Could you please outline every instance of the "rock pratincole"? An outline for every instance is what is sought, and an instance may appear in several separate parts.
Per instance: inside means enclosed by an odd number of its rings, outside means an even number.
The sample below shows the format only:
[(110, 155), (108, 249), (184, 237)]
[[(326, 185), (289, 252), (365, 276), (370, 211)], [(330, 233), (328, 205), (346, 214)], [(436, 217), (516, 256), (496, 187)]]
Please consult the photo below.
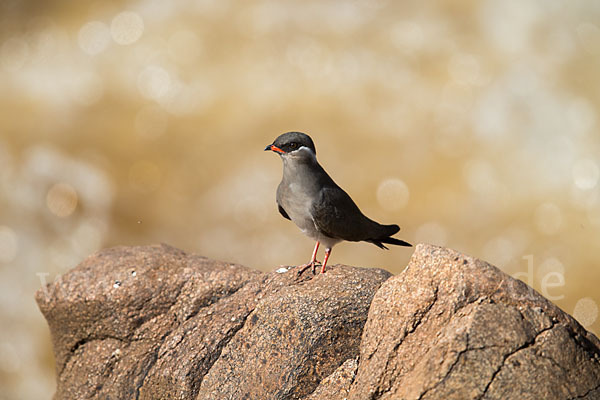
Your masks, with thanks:
[(334, 245), (342, 241), (363, 241), (371, 243), (383, 249), (388, 249), (384, 244), (390, 244), (402, 246), (412, 246), (408, 242), (391, 237), (400, 230), (398, 225), (382, 225), (365, 216), (347, 193), (337, 185), (317, 161), (316, 150), (312, 139), (306, 134), (299, 132), (287, 132), (276, 138), (274, 142), (266, 147), (265, 151), (269, 150), (279, 154), (283, 162), (283, 177), (277, 189), (276, 200), (280, 214), (295, 223), (303, 233), (316, 241), (315, 247), (310, 262), (301, 266), (300, 274), (312, 266), (314, 274), (317, 263), (317, 252), (320, 244), (324, 245), (326, 249), (320, 273), (325, 273), (326, 265)]

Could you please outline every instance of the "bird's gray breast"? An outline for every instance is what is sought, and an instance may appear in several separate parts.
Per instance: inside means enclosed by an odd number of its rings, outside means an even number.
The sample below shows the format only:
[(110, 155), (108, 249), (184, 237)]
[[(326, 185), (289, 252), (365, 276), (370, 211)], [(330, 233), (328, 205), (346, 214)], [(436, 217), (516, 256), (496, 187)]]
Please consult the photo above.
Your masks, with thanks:
[(277, 193), (277, 201), (287, 213), (291, 219), (302, 231), (306, 235), (314, 239), (318, 239), (318, 233), (313, 220), (311, 212), (312, 204), (316, 195), (310, 187), (294, 180), (289, 180), (283, 179), (278, 188)]

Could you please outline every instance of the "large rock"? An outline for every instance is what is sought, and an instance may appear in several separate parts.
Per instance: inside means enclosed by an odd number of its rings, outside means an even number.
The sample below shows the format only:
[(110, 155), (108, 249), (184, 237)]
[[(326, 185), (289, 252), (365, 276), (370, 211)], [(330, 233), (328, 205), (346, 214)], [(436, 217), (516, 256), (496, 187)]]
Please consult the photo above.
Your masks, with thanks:
[(335, 265), (322, 275), (306, 273), (299, 278), (293, 268), (265, 274), (241, 266), (214, 261), (164, 246), (109, 249), (95, 254), (54, 283), (39, 290), (35, 297), (50, 326), (57, 363), (57, 399), (361, 399), (480, 399), (600, 398), (600, 342), (577, 322), (521, 282), (515, 280), (488, 264), (439, 247), (419, 245), (406, 271), (392, 279), (387, 271)]
[(361, 334), (372, 296), (390, 274), (384, 270), (334, 266), (322, 275), (305, 274), (299, 278), (294, 270), (265, 274), (242, 267), (191, 255), (164, 245), (158, 246), (109, 249), (93, 255), (56, 282), (37, 292), (36, 299), (50, 326), (57, 366), (57, 399), (95, 398), (100, 399), (218, 399), (235, 398), (266, 399), (300, 398), (311, 393), (317, 385), (347, 359), (358, 357)]
[(374, 297), (362, 338), (359, 366), (348, 397), (354, 399), (536, 399), (600, 398), (600, 343), (596, 337), (581, 327), (576, 321), (522, 282), (510, 277), (491, 265), (448, 249), (419, 245), (406, 270), (401, 274), (388, 280)]

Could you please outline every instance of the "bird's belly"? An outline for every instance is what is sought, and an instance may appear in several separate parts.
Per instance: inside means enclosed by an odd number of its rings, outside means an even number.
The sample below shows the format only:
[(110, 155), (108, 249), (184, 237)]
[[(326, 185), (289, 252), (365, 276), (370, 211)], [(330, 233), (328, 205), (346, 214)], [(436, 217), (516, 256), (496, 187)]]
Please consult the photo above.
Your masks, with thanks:
[(293, 195), (285, 196), (282, 200), (282, 205), (291, 219), (304, 234), (314, 239), (318, 233), (313, 221), (311, 213), (311, 199), (299, 190), (295, 190), (294, 186), (290, 185), (288, 189)]
[(312, 201), (311, 197), (307, 195), (307, 189), (295, 184), (283, 185), (279, 188), (283, 193), (279, 200), (282, 206), (292, 221), (302, 232), (302, 233), (316, 241), (322, 242), (329, 247), (338, 242), (339, 239), (330, 238), (319, 232), (312, 218), (312, 214), (311, 209), (312, 205)]
[(311, 238), (315, 240), (318, 240), (319, 233), (318, 232), (314, 226), (310, 224), (306, 221), (300, 221), (302, 222), (298, 223), (297, 224), (295, 220), (296, 225), (301, 229), (302, 233)]
[(308, 213), (295, 213), (293, 212), (289, 214), (291, 219), (304, 234), (316, 240), (318, 233), (316, 228), (312, 219)]
[(325, 235), (317, 229), (312, 218), (295, 218), (290, 215), (292, 221), (301, 229), (302, 233), (316, 241), (322, 243), (326, 248), (331, 248), (337, 243), (341, 241), (338, 239), (329, 237)]

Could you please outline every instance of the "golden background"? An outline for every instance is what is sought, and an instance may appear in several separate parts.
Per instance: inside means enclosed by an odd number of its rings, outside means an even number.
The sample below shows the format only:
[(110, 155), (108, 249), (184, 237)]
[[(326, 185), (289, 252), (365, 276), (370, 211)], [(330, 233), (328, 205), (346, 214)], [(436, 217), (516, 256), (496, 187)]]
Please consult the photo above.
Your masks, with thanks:
[[(283, 264), (301, 264), (309, 260), (313, 243), (278, 214), (274, 199), (281, 172), (281, 160), (262, 149), (281, 133), (292, 130), (308, 132), (315, 141), (320, 162), (368, 215), (381, 222), (402, 225), (399, 238), (448, 246), (488, 261), (532, 285), (598, 334), (600, 235), (600, 2), (595, 0), (377, 1), (235, 1), (231, 0), (45, 1), (2, 0), (0, 8), (0, 399), (49, 399), (54, 389), (53, 361), (47, 328), (33, 300), (34, 290), (73, 267), (90, 253), (108, 246), (164, 242), (188, 251), (269, 271)], [(399, 247), (384, 252), (369, 244), (343, 243), (334, 248), (330, 262), (386, 268), (397, 274), (404, 268), (413, 250)]]

